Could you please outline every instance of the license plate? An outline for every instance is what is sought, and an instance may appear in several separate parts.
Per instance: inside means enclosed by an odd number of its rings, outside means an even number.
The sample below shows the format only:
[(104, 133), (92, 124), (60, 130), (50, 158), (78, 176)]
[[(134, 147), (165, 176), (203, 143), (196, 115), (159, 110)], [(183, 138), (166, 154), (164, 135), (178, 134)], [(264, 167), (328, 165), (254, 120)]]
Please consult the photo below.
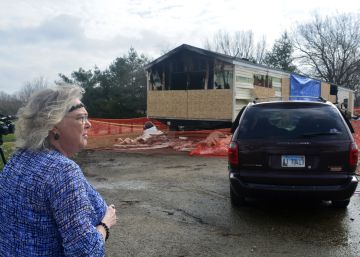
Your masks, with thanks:
[(305, 156), (299, 155), (282, 155), (281, 160), (281, 166), (284, 167), (294, 167), (296, 168), (301, 167), (305, 167)]

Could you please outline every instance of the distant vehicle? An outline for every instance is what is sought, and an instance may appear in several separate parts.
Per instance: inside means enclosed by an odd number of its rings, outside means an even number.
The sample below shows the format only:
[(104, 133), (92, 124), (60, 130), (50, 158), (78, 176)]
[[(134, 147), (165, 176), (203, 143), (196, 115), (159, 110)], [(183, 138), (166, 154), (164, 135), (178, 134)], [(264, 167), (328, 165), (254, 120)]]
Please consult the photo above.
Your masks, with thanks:
[(355, 173), (358, 160), (358, 149), (352, 135), (353, 129), (350, 123), (334, 104), (324, 101), (298, 101), (251, 102), (239, 113), (238, 122), (235, 126), (228, 153), (231, 203), (236, 206), (246, 204), (246, 197), (258, 197), (275, 196), (282, 197), (295, 196), (307, 199), (331, 200), (333, 206), (343, 208), (347, 207), (358, 183)]

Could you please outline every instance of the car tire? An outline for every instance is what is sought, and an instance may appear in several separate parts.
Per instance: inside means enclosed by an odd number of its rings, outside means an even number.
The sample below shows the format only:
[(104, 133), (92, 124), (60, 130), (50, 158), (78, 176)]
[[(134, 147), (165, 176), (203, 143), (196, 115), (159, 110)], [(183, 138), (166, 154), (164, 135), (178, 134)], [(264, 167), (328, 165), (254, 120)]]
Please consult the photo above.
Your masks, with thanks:
[(332, 200), (332, 206), (338, 208), (345, 208), (349, 205), (350, 201), (350, 199), (347, 199), (343, 200)]
[(232, 206), (238, 207), (239, 206), (244, 206), (246, 203), (245, 197), (238, 194), (234, 192), (233, 188), (230, 185), (230, 198)]

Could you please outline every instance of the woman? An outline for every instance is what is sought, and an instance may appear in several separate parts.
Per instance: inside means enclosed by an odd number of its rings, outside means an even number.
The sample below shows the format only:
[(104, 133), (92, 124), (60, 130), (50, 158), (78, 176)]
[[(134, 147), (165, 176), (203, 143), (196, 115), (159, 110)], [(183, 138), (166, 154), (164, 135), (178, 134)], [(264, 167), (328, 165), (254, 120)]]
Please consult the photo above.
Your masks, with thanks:
[(78, 165), (69, 158), (86, 146), (88, 135), (88, 130), (91, 126), (86, 109), (80, 100), (83, 93), (81, 88), (74, 86), (61, 86), (42, 90), (31, 97), (26, 106), (19, 110), (15, 133), (18, 149), (0, 173), (0, 197), (1, 201), (0, 210), (0, 256), (105, 256), (104, 244), (109, 235), (109, 230), (116, 222), (116, 213), (114, 205), (108, 206), (99, 194), (87, 181)]

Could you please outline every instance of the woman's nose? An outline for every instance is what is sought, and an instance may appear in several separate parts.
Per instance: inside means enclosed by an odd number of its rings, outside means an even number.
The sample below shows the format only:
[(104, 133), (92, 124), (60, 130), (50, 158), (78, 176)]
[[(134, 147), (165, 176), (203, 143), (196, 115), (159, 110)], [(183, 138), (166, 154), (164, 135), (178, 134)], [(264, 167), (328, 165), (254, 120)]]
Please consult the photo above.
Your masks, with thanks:
[(85, 127), (87, 128), (91, 128), (92, 126), (88, 118), (85, 123)]

